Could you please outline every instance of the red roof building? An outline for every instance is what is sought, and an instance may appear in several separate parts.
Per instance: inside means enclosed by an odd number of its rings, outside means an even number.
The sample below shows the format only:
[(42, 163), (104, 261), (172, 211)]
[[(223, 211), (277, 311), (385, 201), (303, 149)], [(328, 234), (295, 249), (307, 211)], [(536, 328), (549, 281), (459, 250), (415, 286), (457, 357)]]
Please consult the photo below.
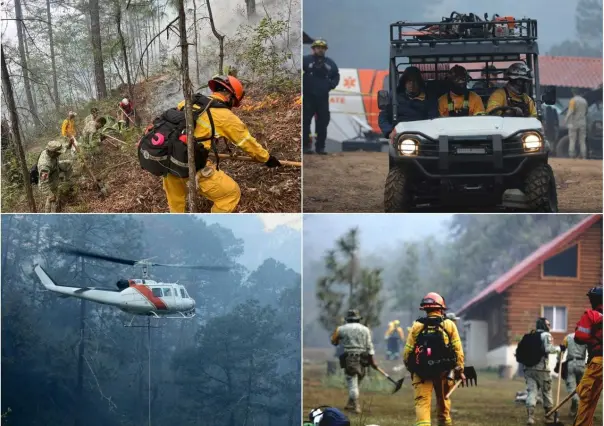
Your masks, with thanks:
[(538, 249), (488, 286), (464, 305), (457, 313), (463, 318), (463, 339), (468, 364), (480, 367), (517, 366), (514, 356), (515, 348), (522, 335), (535, 328), (536, 318), (546, 316), (552, 324), (552, 335), (556, 344), (560, 344), (564, 336), (574, 331), (575, 325), (589, 304), (585, 293), (592, 287), (602, 282), (602, 215), (591, 215), (569, 230)]

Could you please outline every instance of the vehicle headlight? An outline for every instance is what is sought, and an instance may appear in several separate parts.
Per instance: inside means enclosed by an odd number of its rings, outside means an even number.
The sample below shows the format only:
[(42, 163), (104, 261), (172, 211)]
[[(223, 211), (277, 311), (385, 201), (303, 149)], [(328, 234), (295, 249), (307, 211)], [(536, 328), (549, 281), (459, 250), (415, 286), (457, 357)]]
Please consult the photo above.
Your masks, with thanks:
[(543, 140), (541, 136), (537, 133), (528, 133), (522, 136), (524, 151), (531, 152), (540, 150), (543, 145)]
[(414, 139), (407, 137), (402, 137), (399, 141), (398, 147), (399, 151), (402, 155), (408, 156), (417, 155), (418, 147), (418, 141)]

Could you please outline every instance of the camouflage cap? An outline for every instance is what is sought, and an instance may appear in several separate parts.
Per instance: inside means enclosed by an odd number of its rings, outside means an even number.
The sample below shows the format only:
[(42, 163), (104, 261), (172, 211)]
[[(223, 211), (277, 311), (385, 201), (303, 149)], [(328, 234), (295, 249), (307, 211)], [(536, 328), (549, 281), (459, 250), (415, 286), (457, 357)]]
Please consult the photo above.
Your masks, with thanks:
[(46, 145), (46, 150), (52, 152), (59, 152), (62, 150), (63, 146), (61, 142), (53, 140), (53, 141), (48, 142), (47, 147)]
[(354, 320), (361, 320), (362, 318), (360, 315), (359, 311), (355, 309), (351, 309), (347, 311), (346, 319), (347, 321)]

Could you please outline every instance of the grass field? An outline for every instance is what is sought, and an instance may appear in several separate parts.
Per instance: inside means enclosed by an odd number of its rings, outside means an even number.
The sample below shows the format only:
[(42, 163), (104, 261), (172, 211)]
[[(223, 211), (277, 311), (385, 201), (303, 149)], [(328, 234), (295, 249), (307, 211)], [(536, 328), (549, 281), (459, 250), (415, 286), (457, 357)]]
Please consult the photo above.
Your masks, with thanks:
[[(473, 426), (486, 425), (491, 426), (524, 425), (526, 421), (526, 410), (524, 404), (514, 402), (516, 392), (525, 389), (524, 379), (505, 380), (499, 379), (495, 373), (478, 372), (478, 387), (458, 388), (451, 397), (453, 410), (452, 417), (455, 425)], [(353, 426), (377, 425), (382, 426), (398, 426), (415, 425), (415, 416), (412, 387), (408, 376), (399, 392), (392, 395), (392, 384), (373, 371), (371, 377), (367, 377), (362, 383), (360, 400), (364, 414), (358, 415), (347, 412)], [(304, 348), (303, 408), (306, 417), (312, 408), (322, 405), (329, 405), (343, 409), (348, 397), (343, 375), (327, 376), (326, 361), (333, 352)], [(393, 372), (394, 363), (385, 361), (378, 357), (378, 362), (394, 379), (400, 379), (402, 372)], [(560, 410), (560, 421), (565, 425), (572, 425), (572, 420), (568, 414), (570, 402)], [(594, 425), (602, 424), (602, 398), (599, 404), (594, 421)], [(536, 411), (537, 425), (543, 424), (543, 407), (538, 405)], [(436, 426), (435, 400), (433, 396), (432, 407), (432, 424)], [(560, 394), (560, 399), (564, 398), (567, 394), (562, 383)], [(557, 381), (554, 381), (554, 401), (556, 397)]]

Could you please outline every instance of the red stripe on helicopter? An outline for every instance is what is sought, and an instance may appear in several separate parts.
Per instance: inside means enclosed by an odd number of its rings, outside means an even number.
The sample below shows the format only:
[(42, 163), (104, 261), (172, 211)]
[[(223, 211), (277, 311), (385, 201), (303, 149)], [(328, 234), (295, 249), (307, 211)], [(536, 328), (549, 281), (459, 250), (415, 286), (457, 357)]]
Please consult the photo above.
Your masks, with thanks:
[(154, 296), (151, 290), (147, 286), (143, 285), (131, 285), (131, 287), (136, 289), (159, 310), (167, 310), (166, 304), (158, 297)]

